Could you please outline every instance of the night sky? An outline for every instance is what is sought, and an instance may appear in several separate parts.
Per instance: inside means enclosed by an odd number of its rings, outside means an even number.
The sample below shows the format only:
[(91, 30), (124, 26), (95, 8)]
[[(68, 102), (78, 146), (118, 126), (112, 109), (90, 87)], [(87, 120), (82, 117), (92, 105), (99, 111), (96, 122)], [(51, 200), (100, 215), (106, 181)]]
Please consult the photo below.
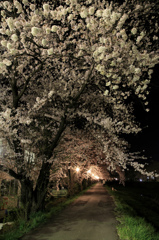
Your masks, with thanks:
[[(148, 98), (150, 111), (148, 113), (144, 111), (143, 107), (139, 104), (135, 104), (135, 112), (136, 120), (141, 123), (141, 127), (143, 128), (143, 131), (135, 136), (131, 136), (129, 140), (131, 144), (131, 150), (134, 151), (141, 151), (145, 150), (144, 154), (148, 157), (148, 162), (153, 162), (153, 163), (157, 161), (159, 164), (159, 64), (155, 66), (150, 86), (150, 93)], [(159, 173), (159, 168), (158, 171)]]

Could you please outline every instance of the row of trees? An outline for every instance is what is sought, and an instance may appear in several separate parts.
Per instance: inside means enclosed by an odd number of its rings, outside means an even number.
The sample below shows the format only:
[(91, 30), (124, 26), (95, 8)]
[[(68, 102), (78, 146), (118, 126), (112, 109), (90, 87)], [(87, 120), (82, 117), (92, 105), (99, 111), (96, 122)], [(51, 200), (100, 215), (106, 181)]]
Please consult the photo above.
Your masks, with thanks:
[[(28, 215), (43, 208), (52, 166), (57, 160), (61, 160), (58, 148), (61, 139), (65, 139), (65, 134), (80, 128), (81, 134), (87, 133), (88, 141), (97, 142), (97, 156), (86, 158), (89, 164), (106, 164), (109, 170), (115, 171), (119, 166), (126, 170), (127, 164), (133, 165), (136, 169), (145, 172), (142, 165), (134, 161), (134, 157), (127, 152), (127, 143), (120, 138), (121, 134), (137, 133), (141, 130), (135, 121), (133, 114), (132, 100), (137, 99), (142, 103), (145, 110), (149, 111), (148, 107), (147, 96), (149, 92), (149, 85), (155, 64), (159, 63), (158, 48), (158, 17), (157, 10), (159, 6), (155, 2), (127, 0), (120, 4), (107, 1), (93, 0), (82, 1), (74, 0), (46, 2), (40, 6), (39, 1), (14, 0), (0, 2), (1, 12), (0, 45), (0, 130), (1, 136), (7, 140), (12, 152), (7, 157), (5, 164), (11, 176), (19, 180), (21, 184), (22, 203), (27, 209)], [(36, 154), (37, 162), (36, 175), (33, 175), (34, 168), (25, 161), (25, 149)], [(73, 145), (72, 149), (64, 147), (65, 152), (75, 154), (76, 147)], [(79, 146), (78, 153), (82, 151)], [(82, 158), (78, 158), (80, 163)]]

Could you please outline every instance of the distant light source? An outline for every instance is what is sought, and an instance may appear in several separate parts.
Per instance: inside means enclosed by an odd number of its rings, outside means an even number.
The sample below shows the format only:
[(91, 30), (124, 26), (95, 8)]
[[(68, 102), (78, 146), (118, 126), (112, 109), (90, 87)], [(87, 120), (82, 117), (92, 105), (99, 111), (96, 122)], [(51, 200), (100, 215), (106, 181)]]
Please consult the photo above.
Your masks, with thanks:
[(117, 181), (119, 179), (117, 178), (113, 178)]
[(97, 179), (99, 179), (99, 177), (97, 176), (94, 177)]
[(144, 180), (140, 179), (138, 180), (141, 182)]
[(91, 173), (91, 170), (88, 170), (87, 173)]
[(76, 172), (79, 172), (80, 170), (78, 166), (76, 169)]

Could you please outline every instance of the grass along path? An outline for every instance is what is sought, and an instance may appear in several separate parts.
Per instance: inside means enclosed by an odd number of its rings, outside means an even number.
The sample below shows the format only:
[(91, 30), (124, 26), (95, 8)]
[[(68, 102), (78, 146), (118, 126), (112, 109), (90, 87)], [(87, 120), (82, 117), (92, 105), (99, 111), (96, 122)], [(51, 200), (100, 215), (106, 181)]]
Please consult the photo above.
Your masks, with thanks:
[(113, 196), (116, 207), (115, 212), (116, 210), (116, 217), (119, 222), (119, 224), (117, 228), (118, 234), (121, 240), (159, 240), (159, 234), (151, 224), (145, 221), (145, 219), (137, 214), (133, 207), (128, 204), (128, 197), (130, 201), (133, 201), (129, 195), (129, 192), (126, 197), (127, 201), (126, 202), (124, 198), (124, 194), (120, 191), (112, 191), (112, 189), (110, 186), (106, 186), (107, 189), (109, 193)]
[(94, 184), (89, 187), (76, 195), (70, 198), (64, 198), (62, 202), (60, 202), (54, 206), (53, 205), (55, 203), (51, 203), (50, 201), (50, 206), (52, 205), (52, 207), (50, 207), (48, 212), (37, 212), (36, 214), (32, 215), (29, 221), (27, 221), (21, 217), (19, 215), (19, 217), (15, 222), (13, 226), (10, 226), (10, 229), (7, 228), (7, 233), (4, 225), (4, 234), (2, 231), (0, 234), (0, 240), (16, 240), (20, 239), (23, 235), (29, 232), (33, 229), (44, 223), (50, 218), (54, 215), (56, 215), (62, 211), (63, 209), (74, 201), (80, 196), (84, 194), (88, 189), (94, 185)]

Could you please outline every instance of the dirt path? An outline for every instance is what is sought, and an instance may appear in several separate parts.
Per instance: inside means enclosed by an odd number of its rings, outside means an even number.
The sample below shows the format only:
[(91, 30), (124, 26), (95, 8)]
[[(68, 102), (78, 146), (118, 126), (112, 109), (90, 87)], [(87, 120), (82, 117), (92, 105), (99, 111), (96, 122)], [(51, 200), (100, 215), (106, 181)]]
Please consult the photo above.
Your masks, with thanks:
[(61, 212), (58, 216), (54, 217), (54, 219), (50, 219), (49, 222), (32, 231), (31, 233), (24, 236), (21, 240), (119, 240), (117, 235), (116, 228), (117, 222), (114, 216), (113, 209), (114, 211), (114, 205), (112, 199), (108, 194), (105, 188), (101, 183), (97, 183), (96, 185), (91, 188), (82, 196), (81, 196), (73, 203)]

